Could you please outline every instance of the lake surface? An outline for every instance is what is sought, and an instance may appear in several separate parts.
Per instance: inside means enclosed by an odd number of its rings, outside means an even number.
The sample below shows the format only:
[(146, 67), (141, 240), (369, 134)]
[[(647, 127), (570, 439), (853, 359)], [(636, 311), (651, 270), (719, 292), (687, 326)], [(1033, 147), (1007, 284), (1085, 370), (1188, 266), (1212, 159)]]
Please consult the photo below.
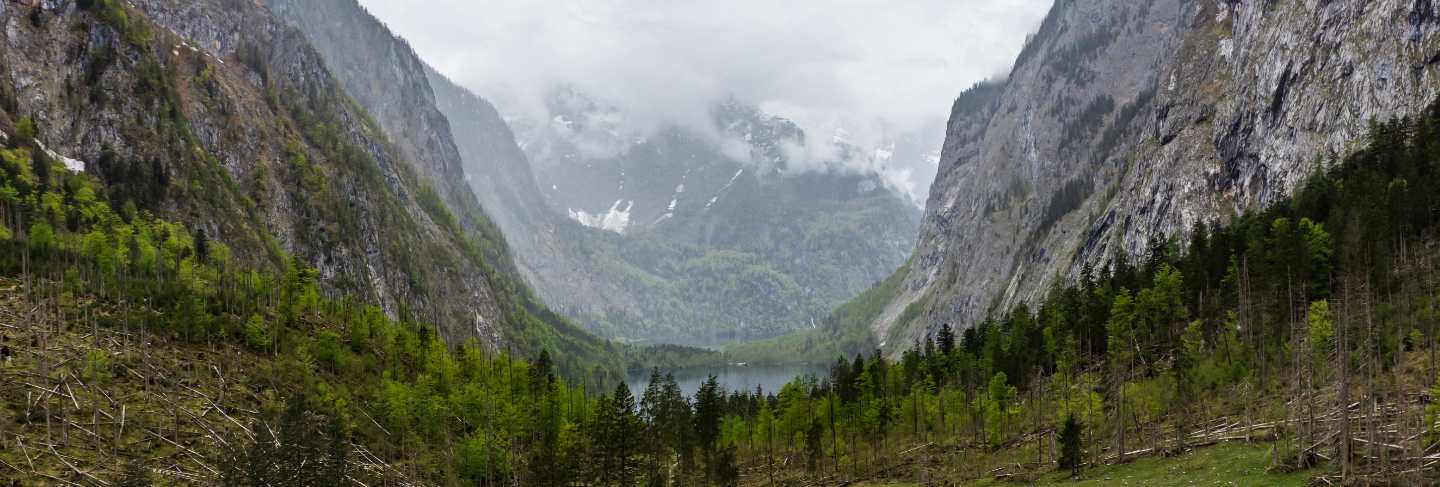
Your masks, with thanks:
[[(687, 398), (692, 397), (709, 375), (715, 375), (721, 386), (728, 392), (742, 390), (753, 392), (758, 385), (767, 394), (776, 393), (787, 383), (802, 375), (809, 374), (815, 375), (823, 380), (829, 372), (825, 367), (810, 365), (729, 365), (719, 367), (688, 369), (674, 372), (675, 378), (682, 392)], [(649, 371), (642, 374), (627, 377), (626, 382), (638, 402), (649, 382)]]

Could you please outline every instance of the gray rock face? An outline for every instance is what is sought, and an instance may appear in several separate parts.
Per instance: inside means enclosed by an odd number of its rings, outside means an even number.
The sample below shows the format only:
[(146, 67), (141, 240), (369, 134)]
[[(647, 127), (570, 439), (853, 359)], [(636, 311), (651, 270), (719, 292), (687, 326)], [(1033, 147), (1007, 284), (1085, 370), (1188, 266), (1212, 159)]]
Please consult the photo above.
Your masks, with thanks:
[(404, 40), (397, 37), (353, 0), (267, 0), (267, 5), (276, 16), (302, 30), (325, 60), (326, 65), (352, 98), (370, 115), (384, 133), (415, 168), (421, 179), (438, 193), (460, 220), (461, 226), (471, 231), (496, 233), (485, 238), (501, 238), (493, 228), (487, 229), (488, 221), (475, 196), (465, 184), (461, 156), (453, 139), (449, 121), (439, 110), (426, 73), (426, 66)]
[(0, 92), (14, 93), (13, 103), (0, 107), (0, 120), (31, 115), (42, 128), (42, 140), (60, 154), (84, 161), (85, 170), (105, 180), (112, 199), (136, 201), (141, 207), (184, 223), (230, 245), (242, 261), (272, 268), (280, 267), (281, 250), (320, 270), (323, 287), (331, 293), (351, 293), (396, 315), (404, 308), (435, 324), (453, 342), (473, 337), (490, 344), (502, 343), (506, 316), (501, 304), (508, 291), (483, 277), (489, 274), (485, 260), (476, 258), (436, 209), (423, 201), (426, 167), (411, 161), (410, 148), (394, 146), (350, 98), (307, 39), (254, 2), (235, 0), (137, 0), (129, 4), (132, 33), (122, 32), (69, 2), (35, 16), (11, 4), (0, 16), (4, 29), (0, 54)]
[(552, 219), (538, 191), (528, 161), (517, 146), (510, 128), (490, 103), (459, 86), (427, 66), (425, 71), (435, 94), (435, 107), (442, 112), (448, 121), (461, 157), (464, 180), (487, 213), (500, 227), (511, 241), (534, 233)]
[[(1059, 0), (1021, 55), (1007, 81), (971, 88), (955, 102), (939, 173), (931, 192), (914, 259), (901, 291), (871, 330), (895, 349), (945, 322), (965, 327), (1021, 301), (1035, 301), (1052, 282), (1074, 278), (1083, 264), (1106, 265), (1115, 252), (1142, 253), (1152, 238), (1182, 237), (1201, 220), (1220, 220), (1276, 201), (1326, 161), (1339, 157), (1366, 130), (1369, 121), (1419, 111), (1440, 92), (1440, 11), (1428, 0), (1306, 0), (1287, 2), (1214, 0)], [(898, 324), (901, 314), (918, 318)], [(902, 313), (913, 305), (920, 313)]]

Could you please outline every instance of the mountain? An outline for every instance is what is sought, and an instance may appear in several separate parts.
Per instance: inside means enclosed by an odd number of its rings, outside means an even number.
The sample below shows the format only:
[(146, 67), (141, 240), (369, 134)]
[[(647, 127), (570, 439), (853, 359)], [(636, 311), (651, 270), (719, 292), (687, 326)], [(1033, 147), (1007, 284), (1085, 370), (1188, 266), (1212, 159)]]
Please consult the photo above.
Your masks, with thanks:
[[(561, 214), (585, 225), (618, 233), (653, 231), (684, 241), (729, 248), (734, 236), (718, 235), (748, 222), (731, 211), (737, 207), (727, 203), (731, 192), (752, 182), (765, 186), (778, 199), (792, 198), (785, 207), (767, 211), (774, 214), (800, 203), (817, 212), (875, 192), (875, 204), (890, 204), (890, 195), (905, 199), (902, 188), (895, 188), (877, 171), (893, 158), (898, 144), (906, 157), (924, 159), (917, 137), (905, 137), (869, 151), (848, 143), (840, 132), (827, 138), (810, 136), (794, 123), (732, 99), (712, 106), (708, 132), (670, 123), (651, 133), (628, 126), (629, 115), (621, 108), (602, 102), (574, 87), (562, 87), (547, 97), (547, 116), (532, 119), (515, 115), (509, 119), (520, 145), (530, 159), (546, 201)], [(833, 148), (831, 167), (817, 169), (791, 159), (807, 146)], [(842, 161), (862, 162), (872, 169), (843, 172)], [(767, 195), (748, 195), (765, 203)], [(919, 214), (890, 208), (895, 214)], [(820, 176), (807, 179), (778, 176)]]
[[(739, 177), (738, 161), (725, 160), (723, 179), (735, 179), (736, 202), (720, 205), (711, 213), (729, 215), (699, 228), (697, 219), (685, 219), (685, 239), (671, 234), (622, 235), (604, 229), (602, 211), (580, 223), (553, 209), (534, 176), (548, 166), (531, 164), (508, 125), (491, 104), (429, 68), (411, 48), (353, 0), (267, 0), (275, 15), (305, 33), (337, 80), (408, 160), (415, 161), (417, 174), (457, 216), (459, 227), (491, 248), (514, 251), (514, 259), (499, 255), (492, 258), (503, 277), (535, 286), (535, 301), (550, 304), (592, 332), (629, 341), (665, 341), (706, 344), (772, 336), (801, 327), (811, 318), (882, 277), (908, 254), (919, 212), (862, 177), (792, 178), (747, 179)], [(677, 185), (658, 180), (637, 182), (632, 188), (668, 198)], [(663, 159), (623, 157), (655, 169), (685, 168)], [(607, 217), (617, 231), (628, 216), (618, 208)], [(810, 222), (803, 233), (790, 231), (795, 222)], [(769, 216), (757, 226), (748, 217), (753, 214)], [(814, 255), (824, 266), (809, 265), (804, 258)], [(764, 190), (765, 198), (750, 197)]]
[[(432, 71), (431, 77), (441, 109), (454, 124), (472, 187), (505, 230), (523, 271), (545, 300), (600, 335), (635, 341), (712, 345), (774, 336), (806, 327), (829, 308), (880, 279), (907, 256), (920, 212), (873, 176), (822, 170), (783, 176), (778, 170), (786, 161), (780, 145), (804, 136), (794, 124), (736, 103), (717, 106), (717, 126), (750, 131), (752, 142), (740, 157), (695, 133), (673, 127), (653, 136), (624, 135), (613, 123), (616, 112), (571, 89), (551, 97), (555, 114), (542, 123), (516, 118), (503, 120), (491, 104)], [(766, 171), (748, 161), (751, 151), (775, 165)], [(594, 143), (614, 146), (605, 157), (591, 158)]]
[[(33, 8), (7, 2), (1, 11), (7, 25), (0, 84), (6, 126), (33, 120), (40, 144), (105, 183), (105, 196), (115, 208), (172, 219), (197, 231), (196, 237), (226, 243), (245, 266), (278, 271), (293, 257), (299, 266), (316, 268), (323, 292), (332, 296), (352, 296), (380, 306), (389, 317), (429, 321), (452, 344), (472, 339), (491, 347), (518, 346), (527, 351), (543, 346), (585, 349), (579, 355), (599, 360), (605, 345), (547, 314), (512, 277), (514, 266), (503, 238), (465, 185), (454, 147), (445, 145), (443, 116), (422, 112), (398, 130), (392, 113), (411, 111), (412, 107), (368, 106), (356, 100), (374, 101), (376, 97), (332, 75), (325, 53), (259, 3), (229, 0), (131, 2), (95, 1)], [(371, 108), (386, 116), (384, 125), (372, 118)], [(403, 129), (423, 130), (433, 137), (420, 137)], [(423, 100), (397, 98), (401, 103), (422, 104)]]
[(800, 146), (831, 143), (848, 158), (862, 151), (838, 138), (815, 140), (795, 124), (734, 100), (715, 105), (711, 115), (717, 139), (677, 125), (666, 126), (653, 135), (629, 133), (617, 122), (627, 117), (620, 109), (599, 103), (574, 88), (559, 90), (551, 99), (548, 124), (513, 120), (520, 142), (535, 167), (536, 179), (552, 209), (584, 225), (621, 234), (658, 238), (715, 249), (756, 254), (825, 303), (836, 303), (875, 282), (906, 258), (914, 243), (908, 233), (918, 226), (919, 213), (878, 174), (829, 168), (822, 170), (797, 168), (791, 154)]
[(1075, 278), (1085, 266), (1107, 267), (1117, 254), (1142, 255), (1156, 242), (1183, 237), (1203, 220), (1225, 220), (1288, 195), (1303, 178), (1347, 152), (1373, 121), (1419, 111), (1440, 91), (1440, 15), (1432, 1), (1342, 0), (1323, 2), (1140, 1), (1058, 0), (1004, 81), (977, 85), (954, 102), (938, 176), (931, 190), (914, 256), (884, 310), (871, 323), (872, 334), (892, 349), (905, 347), (945, 322), (963, 328), (1016, 303), (1037, 300), (1052, 284)]

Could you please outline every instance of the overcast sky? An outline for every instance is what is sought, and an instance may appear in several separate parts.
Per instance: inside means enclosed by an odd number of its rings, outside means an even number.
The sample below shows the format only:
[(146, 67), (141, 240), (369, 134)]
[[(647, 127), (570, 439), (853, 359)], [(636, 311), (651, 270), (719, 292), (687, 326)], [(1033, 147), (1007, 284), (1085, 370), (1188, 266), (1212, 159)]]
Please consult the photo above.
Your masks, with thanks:
[(938, 148), (953, 97), (978, 81), (1004, 74), (1053, 1), (1049, 0), (359, 0), (441, 72), (515, 115), (543, 115), (542, 95), (558, 83), (568, 83), (622, 107), (633, 127), (644, 131), (666, 123), (701, 124), (713, 102), (731, 96), (798, 123), (810, 133), (828, 134), (843, 126), (855, 142), (868, 145), (883, 137), (920, 131)]

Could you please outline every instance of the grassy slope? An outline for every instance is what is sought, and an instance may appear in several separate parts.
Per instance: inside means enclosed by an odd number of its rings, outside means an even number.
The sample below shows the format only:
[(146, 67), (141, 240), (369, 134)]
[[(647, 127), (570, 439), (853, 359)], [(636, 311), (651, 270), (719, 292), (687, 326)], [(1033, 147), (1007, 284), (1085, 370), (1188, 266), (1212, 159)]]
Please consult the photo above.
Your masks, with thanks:
[[(1266, 472), (1270, 459), (1271, 444), (1222, 443), (1216, 446), (1200, 449), (1189, 454), (1175, 457), (1148, 457), (1126, 464), (1105, 466), (1083, 471), (1079, 479), (1070, 479), (1066, 474), (1058, 472), (1045, 475), (1025, 485), (1048, 486), (1097, 486), (1122, 485), (1145, 486), (1218, 486), (1241, 485), (1306, 486), (1312, 473), (1304, 471), (1285, 474), (1270, 474)], [(1009, 485), (1013, 482), (985, 480), (974, 485)]]
[[(1071, 478), (1066, 473), (1054, 472), (1029, 480), (988, 478), (961, 484), (980, 486), (1008, 486), (1012, 485), (1073, 487), (1106, 486), (1277, 486), (1306, 486), (1313, 473), (1305, 471), (1282, 474), (1270, 474), (1266, 472), (1270, 457), (1270, 444), (1223, 443), (1176, 457), (1146, 457), (1133, 462), (1119, 465), (1110, 465), (1084, 470), (1078, 478)], [(857, 485), (868, 487), (904, 487), (921, 485), (916, 483), (865, 482)]]

